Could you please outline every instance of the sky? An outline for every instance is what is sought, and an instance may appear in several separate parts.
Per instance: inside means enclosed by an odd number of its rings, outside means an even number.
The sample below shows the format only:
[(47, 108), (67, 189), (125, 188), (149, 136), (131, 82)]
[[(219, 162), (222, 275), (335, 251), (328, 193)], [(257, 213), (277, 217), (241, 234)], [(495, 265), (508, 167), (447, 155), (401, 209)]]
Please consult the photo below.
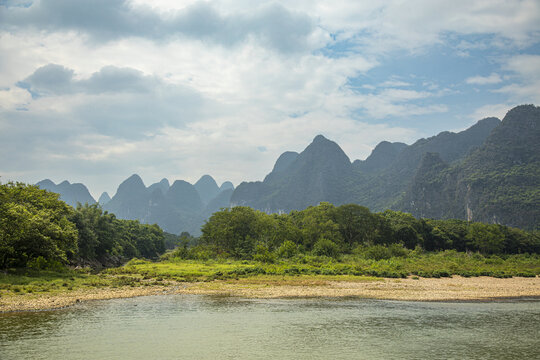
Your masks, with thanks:
[(0, 0), (0, 182), (15, 181), (33, 183), (46, 178), (56, 181), (84, 182), (96, 199), (105, 190), (112, 196), (121, 182), (135, 172), (140, 175), (147, 186), (164, 178), (196, 182), (204, 173), (213, 176), (218, 183), (262, 180), (283, 151), (302, 151), (318, 133), (338, 143), (351, 159), (365, 159), (378, 142), (385, 140), (409, 143), (447, 130), (460, 131), (489, 116), (503, 117), (508, 110), (519, 104), (540, 104), (540, 1), (459, 0), (361, 1), (264, 1), (226, 0), (217, 1), (139, 0)]

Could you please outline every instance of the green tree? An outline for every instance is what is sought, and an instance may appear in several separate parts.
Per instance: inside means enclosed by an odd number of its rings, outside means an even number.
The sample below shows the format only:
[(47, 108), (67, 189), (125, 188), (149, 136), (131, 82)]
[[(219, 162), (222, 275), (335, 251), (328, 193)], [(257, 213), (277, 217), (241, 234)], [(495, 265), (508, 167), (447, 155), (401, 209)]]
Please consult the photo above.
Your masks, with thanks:
[(377, 214), (371, 213), (368, 208), (354, 204), (348, 204), (337, 207), (333, 213), (335, 221), (339, 226), (339, 230), (346, 244), (351, 249), (358, 244), (386, 243), (391, 237), (391, 230), (385, 218)]
[(36, 186), (10, 182), (6, 184), (0, 184), (0, 267), (5, 268), (9, 266), (26, 266), (27, 262), (41, 256), (45, 259), (65, 263), (77, 252), (77, 231), (75, 225), (67, 219), (72, 213), (73, 209), (58, 199), (59, 195), (42, 190)]
[(304, 210), (303, 211), (294, 213), (295, 219), (292, 221), (298, 226), (302, 233), (302, 242), (306, 249), (312, 249), (315, 243), (322, 238), (328, 239), (338, 245), (338, 246), (344, 243), (339, 229), (339, 225), (334, 221), (334, 213), (336, 209), (331, 203), (323, 202), (316, 206), (311, 206)]
[(323, 237), (322, 237), (314, 244), (313, 249), (313, 253), (316, 255), (321, 256), (336, 257), (339, 255), (340, 251), (339, 246), (330, 240)]
[(260, 235), (259, 216), (256, 211), (248, 207), (235, 207), (231, 209), (224, 209), (213, 214), (206, 222), (201, 229), (202, 234), (201, 239), (203, 243), (213, 246), (221, 253), (226, 253), (238, 258), (249, 258), (253, 254), (255, 246)]
[(504, 233), (500, 230), (498, 225), (491, 225), (480, 223), (472, 223), (469, 227), (467, 237), (471, 242), (481, 253), (486, 254), (490, 254), (501, 253), (504, 247)]

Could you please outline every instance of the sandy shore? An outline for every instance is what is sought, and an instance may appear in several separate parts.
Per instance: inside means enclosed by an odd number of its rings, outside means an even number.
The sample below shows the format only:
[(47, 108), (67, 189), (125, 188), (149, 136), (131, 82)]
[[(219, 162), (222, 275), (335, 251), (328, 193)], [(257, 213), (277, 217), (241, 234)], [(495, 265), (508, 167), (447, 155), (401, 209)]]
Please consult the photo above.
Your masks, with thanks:
[(389, 279), (366, 279), (360, 278), (356, 281), (344, 281), (320, 280), (315, 277), (309, 278), (278, 278), (273, 280), (252, 278), (243, 278), (238, 280), (189, 283), (171, 283), (167, 286), (150, 286), (111, 288), (96, 288), (68, 291), (56, 294), (29, 294), (6, 296), (0, 297), (0, 312), (43, 310), (62, 308), (83, 301), (165, 294), (190, 294), (234, 296), (252, 298), (336, 297), (351, 297), (396, 300), (425, 301), (476, 301), (531, 297), (540, 299), (540, 277), (530, 278), (522, 278), (518, 277), (506, 279), (486, 277), (464, 278), (457, 275), (451, 278)]

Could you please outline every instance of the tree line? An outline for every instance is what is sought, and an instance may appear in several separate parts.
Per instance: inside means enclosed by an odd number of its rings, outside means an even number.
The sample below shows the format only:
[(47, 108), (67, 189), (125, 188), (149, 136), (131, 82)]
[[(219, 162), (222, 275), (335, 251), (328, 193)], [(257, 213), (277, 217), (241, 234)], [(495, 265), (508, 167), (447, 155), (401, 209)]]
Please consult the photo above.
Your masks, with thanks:
[(435, 251), (450, 250), (479, 252), (486, 255), (497, 254), (540, 253), (540, 235), (538, 231), (530, 232), (496, 224), (472, 223), (460, 220), (443, 220), (417, 219), (410, 214), (388, 210), (381, 213), (373, 213), (363, 206), (351, 204), (336, 207), (329, 203), (322, 203), (300, 211), (292, 211), (288, 214), (268, 214), (245, 207), (237, 207), (222, 210), (213, 214), (203, 226), (199, 244), (219, 255), (245, 259), (263, 257), (271, 253), (286, 257), (296, 253), (305, 253), (310, 252), (316, 255), (335, 256), (352, 252), (359, 247), (375, 246), (389, 248), (397, 252), (399, 248), (414, 249), (419, 247), (427, 251)]
[(333, 257), (361, 250), (378, 252), (373, 257), (393, 256), (403, 249), (422, 249), (428, 251), (454, 250), (479, 252), (486, 255), (497, 254), (540, 253), (540, 235), (538, 231), (527, 232), (519, 229), (495, 224), (471, 223), (460, 220), (444, 220), (416, 219), (410, 214), (388, 210), (381, 213), (373, 213), (363, 206), (351, 204), (336, 207), (329, 203), (324, 203), (287, 214), (267, 214), (248, 207), (236, 207), (215, 212), (203, 225), (200, 238), (194, 238), (185, 232), (180, 236), (164, 233), (158, 225), (142, 224), (135, 220), (122, 220), (102, 210), (99, 205), (79, 205), (75, 209), (59, 199), (59, 195), (40, 189), (36, 186), (10, 182), (0, 185), (0, 269), (15, 267), (44, 267), (70, 265), (112, 266), (134, 257), (157, 258), (167, 250), (179, 245), (175, 253), (181, 257), (193, 257), (195, 252), (204, 253), (206, 258), (214, 256), (261, 260), (277, 256), (285, 258), (304, 253)]
[(118, 265), (123, 260), (135, 257), (156, 258), (165, 251), (165, 234), (159, 226), (142, 224), (134, 220), (122, 220), (102, 210), (99, 205), (79, 205), (74, 208), (61, 201), (58, 194), (39, 189), (37, 186), (11, 182), (6, 184), (0, 184), (0, 268), (5, 269), (11, 267), (31, 267), (44, 268), (52, 266), (98, 264)]

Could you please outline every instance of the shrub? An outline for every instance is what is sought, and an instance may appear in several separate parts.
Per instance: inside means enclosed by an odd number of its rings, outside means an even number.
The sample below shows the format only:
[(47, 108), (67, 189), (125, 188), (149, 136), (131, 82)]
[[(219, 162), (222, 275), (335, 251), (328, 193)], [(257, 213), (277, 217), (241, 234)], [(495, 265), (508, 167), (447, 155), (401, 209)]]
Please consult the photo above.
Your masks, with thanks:
[(295, 243), (289, 240), (285, 240), (281, 245), (278, 250), (278, 256), (281, 258), (291, 258), (296, 255), (298, 251), (297, 247)]
[(364, 252), (364, 257), (367, 259), (377, 260), (376, 261), (384, 259), (388, 259), (392, 257), (392, 255), (389, 249), (381, 245), (373, 245), (375, 246), (370, 246), (365, 249)]
[(146, 260), (142, 259), (134, 258), (132, 259), (126, 263), (126, 266), (131, 266), (138, 265), (149, 264), (150, 262)]
[(338, 245), (333, 242), (332, 241), (325, 238), (320, 238), (315, 244), (313, 248), (313, 252), (315, 255), (322, 256), (326, 256), (336, 258), (339, 253), (339, 249)]
[(274, 256), (265, 245), (261, 244), (256, 245), (255, 254), (253, 257), (254, 260), (266, 263), (273, 263), (275, 262), (275, 258)]
[(27, 266), (32, 269), (37, 270), (47, 270), (61, 272), (61, 271), (65, 270), (65, 266), (61, 263), (59, 261), (53, 260), (48, 260), (43, 257), (44, 256), (40, 256), (36, 258), (28, 261)]
[(388, 247), (391, 257), (407, 257), (409, 253), (409, 250), (408, 250), (400, 244), (393, 244)]

